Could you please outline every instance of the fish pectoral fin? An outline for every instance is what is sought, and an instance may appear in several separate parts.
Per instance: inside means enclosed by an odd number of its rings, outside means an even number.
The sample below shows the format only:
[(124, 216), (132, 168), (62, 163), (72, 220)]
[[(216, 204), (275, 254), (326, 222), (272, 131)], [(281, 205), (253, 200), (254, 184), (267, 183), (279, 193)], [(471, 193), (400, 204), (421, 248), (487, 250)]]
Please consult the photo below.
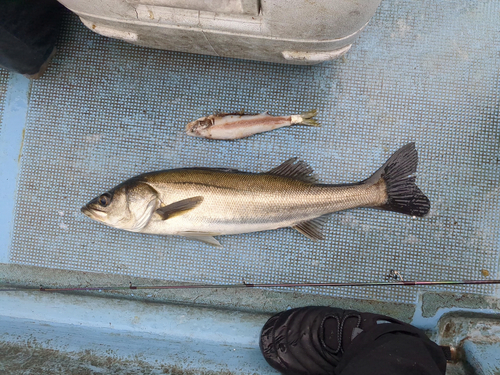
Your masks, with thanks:
[(322, 228), (323, 226), (330, 216), (331, 215), (324, 215), (317, 218), (311, 220), (300, 222), (296, 224), (291, 226), (294, 230), (295, 229), (313, 241), (321, 240), (325, 239), (322, 233)]
[(292, 178), (306, 182), (313, 183), (317, 183), (318, 179), (313, 173), (313, 169), (305, 162), (296, 158), (291, 158), (280, 165), (272, 169), (267, 173), (281, 176), (286, 177)]
[(182, 232), (176, 233), (189, 239), (200, 241), (217, 247), (222, 247), (222, 246), (218, 240), (217, 240), (212, 236), (217, 235), (219, 234), (217, 233), (212, 233), (198, 232), (191, 231), (187, 232)]
[(156, 213), (164, 220), (183, 214), (188, 211), (196, 207), (201, 204), (204, 198), (201, 196), (197, 196), (189, 198), (178, 201), (157, 209)]

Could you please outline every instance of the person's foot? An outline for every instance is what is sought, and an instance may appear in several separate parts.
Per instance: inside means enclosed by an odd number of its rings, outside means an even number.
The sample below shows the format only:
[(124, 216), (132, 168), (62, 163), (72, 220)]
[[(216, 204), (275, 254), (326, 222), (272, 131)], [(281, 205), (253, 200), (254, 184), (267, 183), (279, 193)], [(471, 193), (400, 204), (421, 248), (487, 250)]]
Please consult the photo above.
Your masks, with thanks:
[(391, 317), (375, 314), (322, 306), (310, 306), (288, 310), (277, 314), (267, 321), (262, 330), (260, 340), (260, 348), (267, 362), (274, 368), (287, 375), (327, 374), (332, 375), (344, 352), (358, 335), (371, 329), (382, 323), (394, 323), (415, 328)]

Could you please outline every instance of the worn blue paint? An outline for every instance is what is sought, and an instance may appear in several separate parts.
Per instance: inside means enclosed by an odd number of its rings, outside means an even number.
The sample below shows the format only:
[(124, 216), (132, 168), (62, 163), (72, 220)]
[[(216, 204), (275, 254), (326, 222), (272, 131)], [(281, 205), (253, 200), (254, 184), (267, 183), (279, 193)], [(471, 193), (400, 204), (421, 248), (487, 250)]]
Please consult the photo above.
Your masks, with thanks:
[(412, 317), (411, 324), (421, 329), (428, 331), (433, 331), (437, 334), (438, 324), (440, 319), (444, 316), (451, 313), (465, 313), (483, 315), (489, 314), (494, 315), (498, 315), (500, 311), (496, 310), (492, 308), (489, 309), (454, 307), (443, 306), (442, 308), (439, 308), (433, 316), (424, 317), (423, 312), (423, 294), (426, 292), (419, 292), (416, 305), (414, 316)]
[(485, 341), (479, 341), (465, 340), (463, 347), (466, 361), (475, 371), (475, 375), (496, 375), (500, 374), (500, 338), (497, 334), (496, 341), (491, 340)]
[[(481, 318), (477, 318), (468, 326), (466, 330), (456, 332), (454, 341), (462, 344), (465, 355), (464, 361), (473, 369), (477, 375), (496, 375), (500, 373), (500, 330), (493, 325), (494, 329), (487, 329), (488, 325), (482, 324)], [(499, 316), (500, 311), (494, 307), (488, 308), (483, 308), (443, 307), (438, 309), (434, 315), (426, 317), (423, 314), (423, 293), (419, 293), (419, 297), (411, 324), (430, 333), (432, 339), (439, 343), (440, 337), (439, 327), (441, 318), (448, 316), (451, 321), (453, 321), (453, 316), (459, 317), (464, 315), (471, 316), (484, 317), (484, 321)], [(465, 337), (469, 338), (462, 342)]]
[(28, 107), (29, 98), (30, 80), (21, 75), (16, 74), (12, 74), (8, 84), (8, 88), (5, 100), (2, 122), (0, 129), (0, 179), (1, 183), (0, 196), (0, 263), (4, 263), (8, 261), (13, 223), (13, 214), (15, 205), (18, 174), (20, 167), (20, 156)]
[(148, 304), (132, 301), (109, 299), (104, 304), (102, 298), (96, 297), (53, 294), (33, 293), (0, 293), (0, 341), (24, 345), (34, 342), (40, 347), (72, 353), (91, 351), (96, 357), (109, 356), (131, 361), (144, 361), (153, 366), (172, 366), (182, 370), (189, 370), (199, 373), (203, 371), (226, 372), (237, 374), (277, 374), (263, 359), (258, 345), (260, 331), (269, 316), (242, 312), (161, 304)]

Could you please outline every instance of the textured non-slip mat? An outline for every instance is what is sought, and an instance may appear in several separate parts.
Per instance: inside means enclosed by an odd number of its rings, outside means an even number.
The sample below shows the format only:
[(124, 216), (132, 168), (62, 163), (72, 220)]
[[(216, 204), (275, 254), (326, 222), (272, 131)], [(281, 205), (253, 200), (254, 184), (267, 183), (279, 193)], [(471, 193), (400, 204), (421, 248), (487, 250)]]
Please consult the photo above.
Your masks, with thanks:
[[(125, 274), (176, 281), (219, 283), (259, 282), (382, 281), (392, 268), (409, 280), (442, 280), (475, 279), (498, 276), (500, 222), (499, 217), (500, 147), (499, 143), (500, 1), (446, 1), (383, 1), (376, 14), (344, 59), (311, 67), (290, 66), (195, 55), (149, 49), (102, 37), (86, 29), (74, 15), (66, 17), (55, 58), (46, 74), (32, 84), (17, 197), (11, 253), (12, 263), (67, 269)], [(267, 171), (294, 155), (310, 163), (323, 183), (359, 182), (380, 167), (396, 148), (415, 140), (420, 157), (416, 182), (431, 200), (432, 208), (428, 217), (417, 219), (395, 213), (361, 208), (334, 214), (324, 229), (325, 241), (313, 242), (291, 229), (219, 237), (222, 249), (178, 237), (163, 237), (124, 232), (96, 223), (79, 212), (82, 204), (128, 178), (147, 171), (183, 167), (225, 167), (254, 172)], [(190, 120), (219, 111), (269, 112), (273, 114), (295, 114), (315, 108), (321, 128), (294, 126), (233, 142), (213, 141), (185, 136), (184, 127)], [(415, 302), (416, 288), (313, 288), (301, 290), (335, 296), (405, 302)], [(494, 290), (489, 286), (440, 288), (489, 294)]]

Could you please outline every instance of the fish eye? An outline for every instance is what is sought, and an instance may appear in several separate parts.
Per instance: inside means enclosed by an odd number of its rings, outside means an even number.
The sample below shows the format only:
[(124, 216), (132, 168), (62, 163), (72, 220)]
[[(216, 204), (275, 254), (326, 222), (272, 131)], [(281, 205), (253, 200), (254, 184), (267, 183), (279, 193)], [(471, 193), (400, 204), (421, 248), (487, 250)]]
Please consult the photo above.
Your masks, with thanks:
[(98, 202), (102, 207), (106, 207), (107, 206), (111, 203), (112, 197), (112, 195), (108, 192), (105, 193), (99, 197)]

